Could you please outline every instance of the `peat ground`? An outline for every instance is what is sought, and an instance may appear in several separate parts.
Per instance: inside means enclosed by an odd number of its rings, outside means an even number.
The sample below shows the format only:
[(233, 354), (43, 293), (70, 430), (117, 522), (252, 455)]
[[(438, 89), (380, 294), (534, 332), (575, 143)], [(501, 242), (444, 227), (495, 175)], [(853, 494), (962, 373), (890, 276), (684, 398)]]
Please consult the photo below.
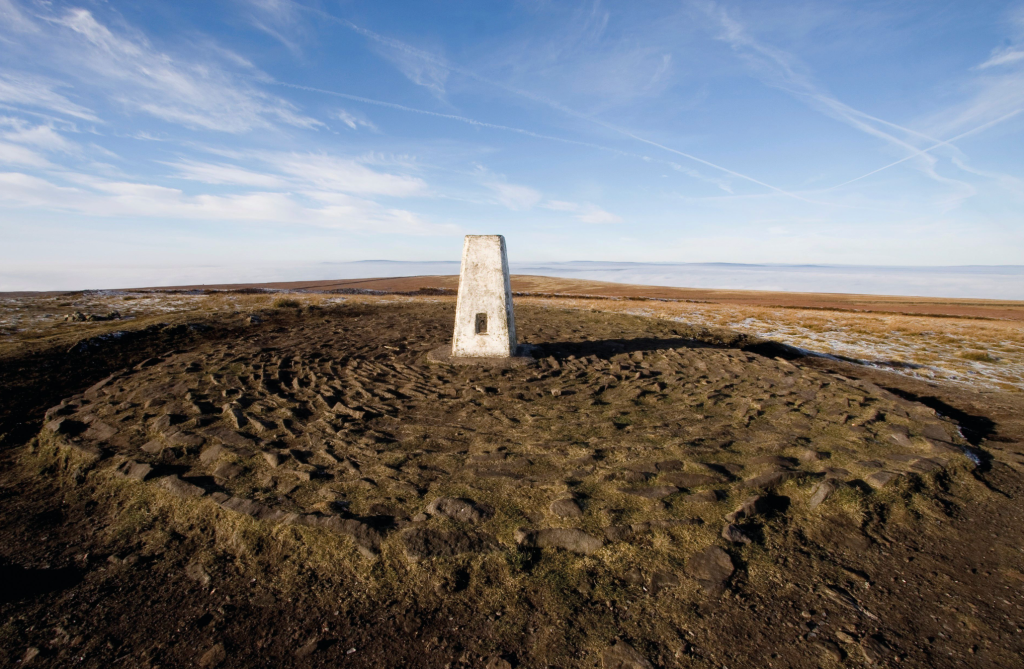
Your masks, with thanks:
[[(1024, 404), (1020, 393), (972, 391), (822, 358), (775, 359), (781, 350), (749, 338), (643, 318), (534, 307), (517, 311), (522, 334), (549, 361), (517, 373), (431, 367), (417, 356), (447, 340), (451, 304), (409, 304), (273, 311), (255, 326), (230, 313), (191, 324), (171, 322), (82, 346), (35, 349), (0, 362), (0, 584), (0, 660), (7, 666), (294, 666), (413, 667), (502, 666), (827, 667), (831, 666), (1000, 667), (1020, 665), (1024, 648), (1024, 508), (1020, 503)], [(93, 392), (97, 420), (119, 428), (93, 461), (43, 427), (45, 410), (120, 371), (116, 392)], [(956, 422), (962, 435), (948, 438), (981, 460), (976, 469), (946, 448), (939, 470), (906, 472), (880, 491), (863, 484), (881, 450), (928, 448), (927, 417)], [(365, 522), (382, 536), (368, 557), (349, 536), (293, 523), (274, 525), (212, 504), (215, 493), (279, 505), (285, 512)], [(182, 500), (114, 471), (127, 459), (205, 486), (203, 499)], [(179, 410), (138, 394), (190, 368), (199, 380), (185, 388), (198, 408), (182, 408), (161, 432), (154, 421)], [(516, 533), (550, 526), (579, 528), (604, 544), (584, 554), (536, 544)], [(440, 494), (472, 498), (485, 517), (481, 523), (417, 517)], [(772, 502), (769, 509), (738, 524), (752, 543), (721, 539), (722, 515), (758, 491)], [(698, 557), (710, 546), (719, 546), (735, 569), (712, 588)], [(200, 459), (232, 422), (245, 439), (221, 462)], [(825, 477), (851, 483), (811, 512), (807, 500)], [(333, 389), (341, 410), (320, 409), (311, 389), (319, 380)], [(574, 499), (583, 515), (554, 515), (548, 502)], [(744, 482), (779, 471), (786, 479), (747, 490)], [(298, 487), (283, 486), (278, 467), (294, 473)], [(225, 463), (242, 470), (233, 477), (213, 475)], [(202, 438), (193, 451), (181, 436), (182, 430)], [(262, 452), (273, 452), (284, 464), (262, 464)], [(230, 408), (247, 417), (240, 427)]]

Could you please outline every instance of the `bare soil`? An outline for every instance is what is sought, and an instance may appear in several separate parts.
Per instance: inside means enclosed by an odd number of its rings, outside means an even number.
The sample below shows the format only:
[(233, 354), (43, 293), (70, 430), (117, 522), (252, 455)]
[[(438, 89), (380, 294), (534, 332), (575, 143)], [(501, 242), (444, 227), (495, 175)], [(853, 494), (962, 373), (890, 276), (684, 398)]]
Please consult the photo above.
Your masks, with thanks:
[[(626, 315), (530, 306), (517, 309), (517, 330), (535, 349), (536, 365), (504, 369), (433, 364), (426, 354), (449, 340), (453, 310), (449, 301), (410, 300), (399, 304), (360, 304), (266, 311), (258, 324), (229, 311), (192, 324), (169, 322), (50, 348), (14, 349), (0, 364), (0, 504), (0, 658), (6, 666), (384, 666), (662, 667), (1016, 666), (1024, 650), (1022, 482), (1024, 406), (1020, 392), (981, 393), (827, 359), (796, 356), (791, 349), (737, 333)], [(812, 509), (825, 483), (835, 491)]]

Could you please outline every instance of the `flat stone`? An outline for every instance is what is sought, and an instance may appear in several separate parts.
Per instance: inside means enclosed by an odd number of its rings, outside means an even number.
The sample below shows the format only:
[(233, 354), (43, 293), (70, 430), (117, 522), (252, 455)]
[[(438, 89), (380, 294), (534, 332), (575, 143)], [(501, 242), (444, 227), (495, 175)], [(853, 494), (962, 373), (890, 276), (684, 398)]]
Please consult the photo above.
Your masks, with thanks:
[(732, 543), (741, 544), (747, 544), (751, 543), (751, 538), (739, 527), (731, 523), (724, 525), (721, 534), (722, 538)]
[(921, 474), (934, 472), (943, 468), (942, 464), (935, 460), (926, 458), (922, 458), (917, 460), (910, 465), (910, 469), (915, 472)]
[(163, 442), (158, 439), (153, 439), (140, 447), (140, 450), (152, 455), (157, 455), (163, 450), (164, 446)]
[(235, 429), (240, 429), (246, 426), (249, 422), (243, 413), (238, 408), (226, 406), (223, 413)]
[(88, 429), (82, 434), (83, 438), (93, 441), (106, 441), (117, 435), (117, 429), (99, 420), (93, 420), (89, 425)]
[(576, 501), (569, 498), (554, 501), (551, 503), (550, 508), (551, 513), (557, 516), (565, 518), (575, 518), (582, 517), (583, 513), (580, 507)]
[(731, 557), (720, 547), (713, 545), (690, 557), (686, 564), (688, 575), (698, 581), (707, 594), (720, 594), (724, 589), (724, 584), (733, 573), (735, 569)]
[(784, 471), (775, 471), (763, 474), (744, 481), (742, 487), (749, 489), (758, 489), (771, 490), (778, 487), (787, 481), (807, 475), (803, 472), (783, 470)]
[(559, 528), (531, 530), (516, 530), (516, 540), (519, 545), (528, 548), (559, 548), (587, 555), (594, 553), (603, 546), (603, 540), (577, 529)]
[(881, 663), (889, 653), (889, 648), (878, 635), (864, 637), (859, 644), (866, 662), (870, 665), (875, 665)]
[(445, 530), (427, 527), (418, 527), (404, 530), (400, 536), (407, 558), (414, 562), (425, 558), (436, 557), (449, 557), (466, 553), (479, 553), (496, 549), (498, 545), (491, 536), (483, 533), (457, 530)]
[(209, 437), (218, 440), (226, 445), (244, 448), (254, 448), (255, 442), (248, 437), (226, 427), (220, 426), (215, 426), (205, 430), (204, 434)]
[(275, 468), (279, 466), (282, 460), (281, 456), (277, 453), (268, 451), (264, 451), (262, 454), (265, 460), (271, 468)]
[(149, 476), (152, 471), (152, 466), (145, 463), (140, 463), (133, 460), (128, 460), (117, 469), (121, 474), (131, 479), (143, 481)]
[(299, 648), (295, 652), (295, 656), (299, 658), (306, 658), (310, 656), (319, 649), (319, 641), (314, 639)]
[(655, 596), (661, 591), (666, 589), (678, 587), (680, 583), (678, 576), (675, 573), (667, 571), (658, 571), (651, 575), (649, 590), (651, 595)]
[(688, 503), (699, 503), (697, 504), (713, 503), (717, 502), (719, 498), (717, 492), (713, 490), (707, 490), (690, 494), (683, 497), (681, 501)]
[(768, 497), (761, 495), (755, 495), (745, 499), (737, 509), (725, 516), (726, 520), (731, 523), (744, 518), (749, 518), (766, 513), (770, 508), (770, 503)]
[(228, 480), (233, 479), (240, 475), (245, 471), (244, 467), (231, 463), (226, 462), (221, 464), (214, 470), (213, 475), (216, 478)]
[(817, 484), (812, 490), (812, 494), (808, 503), (810, 509), (815, 509), (826, 500), (840, 487), (841, 483), (833, 479), (828, 479)]
[(788, 468), (797, 464), (797, 460), (793, 458), (781, 456), (768, 455), (756, 457), (748, 461), (752, 464), (767, 464), (781, 468)]
[(654, 669), (654, 666), (643, 656), (630, 645), (618, 639), (615, 644), (604, 650), (602, 654), (602, 660), (604, 669)]
[(174, 429), (163, 434), (164, 439), (172, 446), (183, 447), (189, 449), (193, 449), (202, 446), (205, 441), (202, 437), (190, 432)]
[(426, 508), (427, 513), (433, 515), (442, 515), (457, 521), (475, 524), (481, 522), (488, 515), (482, 507), (480, 507), (470, 500), (457, 498), (439, 497), (430, 502)]
[(170, 475), (160, 479), (160, 485), (166, 490), (173, 495), (180, 498), (193, 498), (200, 497), (206, 494), (206, 491), (200, 487), (183, 480), (178, 475)]
[(200, 667), (207, 668), (212, 668), (220, 665), (227, 657), (223, 644), (218, 643), (209, 649), (199, 658), (198, 663)]
[(651, 499), (662, 499), (680, 491), (676, 486), (666, 485), (668, 486), (656, 486), (637, 488), (620, 488), (619, 491), (625, 494)]
[(925, 438), (946, 442), (952, 442), (952, 439), (944, 423), (938, 422), (933, 422), (925, 425), (921, 433)]
[(657, 462), (656, 467), (659, 472), (675, 472), (681, 470), (683, 467), (683, 462), (679, 460), (666, 460), (668, 461)]
[(881, 489), (889, 485), (899, 478), (900, 474), (896, 472), (887, 471), (879, 471), (864, 477), (864, 481), (873, 488), (877, 489)]
[(218, 443), (203, 450), (199, 456), (200, 461), (205, 464), (209, 464), (216, 461), (220, 456), (230, 452)]
[(368, 559), (374, 558), (380, 551), (380, 547), (383, 536), (377, 528), (356, 519), (343, 519), (337, 516), (324, 516), (316, 514), (308, 514), (300, 517), (299, 521), (303, 524), (314, 527), (320, 527), (352, 538), (361, 554)]

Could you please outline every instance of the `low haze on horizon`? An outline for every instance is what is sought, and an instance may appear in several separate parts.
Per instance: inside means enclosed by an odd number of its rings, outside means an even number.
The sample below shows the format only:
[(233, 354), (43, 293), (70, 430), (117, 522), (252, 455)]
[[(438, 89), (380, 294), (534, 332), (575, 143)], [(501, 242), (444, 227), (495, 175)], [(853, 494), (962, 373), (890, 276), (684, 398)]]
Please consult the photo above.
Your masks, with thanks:
[(377, 258), (410, 261), (455, 261), (465, 234), (504, 233), (514, 262), (556, 263), (569, 260), (681, 263), (820, 264), (917, 266), (1021, 265), (1024, 253), (1024, 2), (804, 2), (767, 5), (753, 2), (407, 3), (259, 0), (196, 4), (0, 0), (0, 290), (97, 286), (115, 276), (122, 286), (145, 285), (158, 267), (168, 283), (191, 283), (209, 266), (210, 280), (272, 268)]

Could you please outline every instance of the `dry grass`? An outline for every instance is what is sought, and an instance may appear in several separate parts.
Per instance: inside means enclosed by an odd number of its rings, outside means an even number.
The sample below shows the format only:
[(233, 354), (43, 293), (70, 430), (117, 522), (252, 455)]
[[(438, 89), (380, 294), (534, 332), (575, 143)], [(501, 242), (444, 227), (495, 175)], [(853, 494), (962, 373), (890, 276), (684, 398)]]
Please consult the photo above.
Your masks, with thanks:
[[(562, 297), (519, 297), (516, 304), (535, 304), (553, 307), (626, 313), (709, 327), (722, 327), (783, 342), (816, 353), (849, 358), (923, 379), (961, 384), (977, 389), (1024, 391), (1024, 329), (1019, 321), (972, 318), (922, 316), (893, 313), (763, 306), (707, 302), (614, 300)], [(212, 316), (241, 315), (280, 309), (316, 308), (344, 302), (388, 303), (425, 300), (448, 301), (453, 297), (425, 297), (321, 294), (315, 293), (168, 293), (109, 291), (94, 291), (54, 296), (0, 298), (0, 354), (71, 341), (119, 329), (132, 329), (164, 321), (201, 320)], [(124, 320), (111, 322), (65, 323), (62, 316), (69, 312), (104, 313), (117, 309)]]

